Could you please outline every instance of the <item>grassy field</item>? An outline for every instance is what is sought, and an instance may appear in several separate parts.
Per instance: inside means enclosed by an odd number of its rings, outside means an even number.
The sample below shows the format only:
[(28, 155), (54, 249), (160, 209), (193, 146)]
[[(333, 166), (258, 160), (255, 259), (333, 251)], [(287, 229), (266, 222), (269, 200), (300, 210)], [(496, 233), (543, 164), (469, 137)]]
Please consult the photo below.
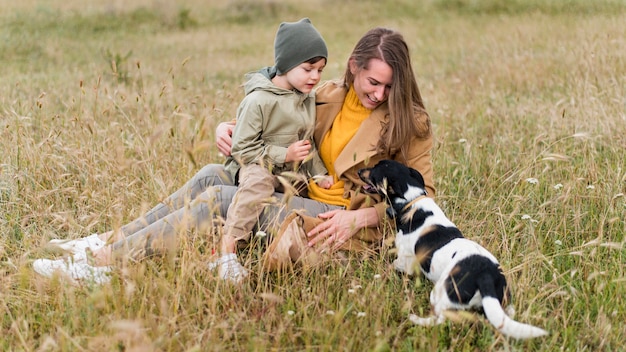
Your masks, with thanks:
[[(498, 0), (298, 1), (211, 0), (106, 2), (67, 0), (0, 0), (0, 351), (176, 351), (237, 350), (410, 351), (414, 350), (595, 351), (626, 350), (626, 196), (626, 1), (611, 0)], [(114, 273), (112, 283), (101, 287), (78, 287), (39, 277), (30, 269), (33, 259), (56, 255), (43, 246), (52, 238), (73, 238), (120, 227), (177, 189), (204, 164), (223, 162), (214, 145), (215, 124), (233, 117), (242, 93), (242, 75), (273, 62), (273, 37), (280, 21), (292, 21), (309, 16), (328, 42), (330, 58), (323, 79), (339, 77), (354, 43), (373, 25), (400, 29), (409, 43), (422, 94), (437, 134), (434, 158), (438, 202), (466, 235), (488, 247), (500, 260), (511, 283), (517, 319), (548, 329), (550, 336), (529, 341), (508, 340), (496, 332), (481, 315), (432, 328), (416, 327), (407, 320), (409, 313), (428, 314), (430, 282), (398, 276), (390, 266), (391, 255), (386, 248), (378, 259), (363, 261), (353, 257), (347, 266), (333, 265), (326, 270), (282, 275), (262, 275), (255, 260), (262, 247), (255, 242), (245, 258), (254, 275), (241, 288), (222, 283), (205, 268), (214, 240), (201, 233), (182, 233), (178, 257), (130, 263)]]

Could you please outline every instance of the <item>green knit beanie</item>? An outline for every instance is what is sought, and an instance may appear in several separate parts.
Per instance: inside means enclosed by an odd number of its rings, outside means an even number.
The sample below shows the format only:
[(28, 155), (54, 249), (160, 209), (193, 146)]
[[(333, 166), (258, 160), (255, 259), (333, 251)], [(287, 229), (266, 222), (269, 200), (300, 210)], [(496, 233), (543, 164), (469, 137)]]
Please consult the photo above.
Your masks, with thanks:
[(293, 68), (310, 59), (320, 56), (327, 59), (328, 53), (325, 42), (321, 35), (311, 23), (308, 18), (304, 18), (297, 22), (285, 22), (281, 23), (275, 37), (275, 66), (278, 74), (283, 75)]

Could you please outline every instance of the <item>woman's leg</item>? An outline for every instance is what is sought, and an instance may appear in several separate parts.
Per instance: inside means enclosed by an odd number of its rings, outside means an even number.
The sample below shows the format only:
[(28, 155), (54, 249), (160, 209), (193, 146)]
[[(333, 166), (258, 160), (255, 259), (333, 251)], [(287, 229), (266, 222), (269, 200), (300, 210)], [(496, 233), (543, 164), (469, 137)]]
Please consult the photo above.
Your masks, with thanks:
[(96, 265), (112, 265), (112, 258), (123, 258), (128, 256), (137, 260), (157, 254), (161, 254), (178, 250), (177, 242), (179, 233), (191, 230), (208, 233), (213, 225), (213, 221), (216, 217), (226, 213), (237, 189), (235, 186), (217, 186), (208, 188), (186, 206), (172, 212), (144, 226), (133, 233), (93, 253), (96, 260)]
[(177, 236), (180, 232), (192, 229), (208, 232), (214, 217), (218, 214), (225, 213), (236, 190), (235, 186), (218, 186), (210, 187), (198, 196), (188, 205), (170, 213), (146, 226), (124, 239), (118, 241), (111, 245), (104, 244), (92, 250), (94, 261), (87, 260), (86, 248), (74, 254), (71, 260), (57, 259), (38, 259), (33, 262), (33, 269), (38, 273), (46, 277), (51, 277), (57, 272), (61, 272), (75, 282), (92, 281), (99, 283), (107, 283), (111, 278), (107, 275), (111, 270), (110, 264), (113, 264), (113, 257), (120, 257), (131, 256), (138, 259), (155, 254), (177, 249)]
[[(234, 186), (216, 186), (209, 188), (194, 199), (188, 208), (184, 207), (154, 222), (122, 240), (118, 241), (95, 252), (96, 265), (112, 265), (112, 258), (122, 258), (129, 256), (137, 260), (153, 255), (177, 250), (177, 235), (184, 231), (193, 230), (200, 232), (208, 233), (213, 221), (217, 216), (226, 217), (228, 209), (238, 188)], [(277, 199), (276, 203), (266, 207), (259, 217), (259, 229), (266, 231), (278, 229), (284, 218), (293, 210), (303, 210), (307, 215), (316, 216), (320, 213), (336, 209), (342, 209), (338, 206), (330, 205), (303, 197), (291, 197), (287, 205), (282, 203), (286, 195), (274, 192), (273, 196)]]
[[(50, 277), (57, 271), (62, 271), (75, 281), (90, 280), (101, 283), (108, 282), (109, 278), (108, 273), (114, 257), (119, 258), (130, 256), (137, 259), (178, 249), (177, 242), (177, 235), (181, 232), (193, 229), (199, 232), (204, 232), (208, 233), (214, 218), (219, 215), (225, 216), (238, 187), (232, 186), (215, 186), (207, 189), (195, 197), (188, 206), (184, 206), (146, 225), (131, 235), (110, 245), (105, 245), (93, 252), (94, 261), (88, 263), (78, 254), (74, 254), (74, 260), (68, 261), (62, 260), (39, 259), (32, 263), (34, 270), (43, 276)], [(273, 205), (266, 207), (260, 217), (260, 228), (264, 230), (276, 228), (291, 211), (296, 209), (305, 211), (308, 215), (315, 216), (322, 212), (341, 208), (300, 197), (286, 197), (282, 194), (276, 192), (274, 196), (278, 201)], [(284, 200), (289, 200), (287, 204), (280, 204)]]
[(338, 209), (344, 209), (344, 207), (331, 205), (308, 198), (295, 196), (292, 197), (288, 197), (281, 193), (274, 193), (274, 196), (278, 201), (273, 205), (266, 207), (262, 213), (259, 220), (259, 229), (265, 231), (279, 228), (284, 219), (294, 210), (303, 211), (304, 214), (314, 217), (322, 213)]
[[(150, 225), (181, 209), (195, 199), (211, 186), (226, 185), (232, 186), (234, 184), (229, 174), (224, 168), (223, 164), (208, 164), (195, 174), (188, 182), (162, 202), (158, 204), (152, 209), (142, 216), (121, 227), (120, 231), (115, 234), (111, 240), (112, 242), (134, 234), (140, 231)], [(105, 234), (100, 238), (106, 242), (113, 233), (112, 231)]]

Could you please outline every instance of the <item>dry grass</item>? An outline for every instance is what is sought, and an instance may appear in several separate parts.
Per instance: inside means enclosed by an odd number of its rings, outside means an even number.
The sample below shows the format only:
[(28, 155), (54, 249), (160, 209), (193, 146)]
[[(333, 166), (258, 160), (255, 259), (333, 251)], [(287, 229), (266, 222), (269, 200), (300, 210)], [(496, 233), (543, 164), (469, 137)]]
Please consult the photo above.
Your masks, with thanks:
[[(626, 3), (617, 0), (587, 1), (398, 1), (388, 4), (372, 1), (178, 1), (145, 1), (96, 3), (88, 1), (0, 1), (0, 59), (2, 78), (0, 89), (0, 306), (4, 312), (0, 327), (1, 350), (124, 350), (128, 351), (171, 350), (620, 350), (626, 337), (625, 243), (626, 137)], [(42, 247), (51, 238), (71, 238), (115, 228), (138, 215), (176, 189), (206, 163), (222, 162), (214, 147), (213, 132), (218, 122), (231, 118), (242, 95), (240, 86), (243, 73), (272, 63), (272, 40), (278, 22), (309, 16), (329, 43), (330, 61), (323, 78), (338, 77), (355, 42), (370, 26), (381, 25), (400, 29), (410, 44), (422, 92), (435, 126), (437, 145), (434, 158), (439, 202), (459, 228), (497, 253), (513, 285), (518, 319), (549, 329), (551, 336), (528, 342), (509, 341), (493, 331), (484, 318), (432, 328), (415, 327), (406, 319), (409, 313), (426, 314), (430, 283), (400, 277), (390, 268), (387, 254), (369, 261), (353, 259), (347, 267), (332, 265), (328, 270), (279, 276), (261, 274), (255, 261), (262, 247), (254, 242), (246, 256), (254, 277), (239, 289), (222, 284), (204, 266), (213, 241), (198, 233), (183, 233), (178, 257), (132, 264), (115, 273), (112, 284), (101, 287), (72, 287), (59, 280), (43, 280), (29, 268), (33, 258), (55, 255)]]

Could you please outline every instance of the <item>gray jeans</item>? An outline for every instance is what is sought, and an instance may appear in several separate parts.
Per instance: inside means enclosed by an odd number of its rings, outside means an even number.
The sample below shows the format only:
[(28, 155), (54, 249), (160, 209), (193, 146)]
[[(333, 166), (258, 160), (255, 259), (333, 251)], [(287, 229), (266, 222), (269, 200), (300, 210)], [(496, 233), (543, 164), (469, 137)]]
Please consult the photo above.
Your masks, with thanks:
[[(136, 259), (177, 249), (178, 235), (183, 234), (190, 230), (194, 230), (199, 233), (215, 234), (220, 232), (211, 231), (215, 220), (219, 217), (225, 218), (229, 207), (237, 190), (230, 176), (225, 170), (222, 164), (208, 164), (197, 173), (182, 187), (162, 202), (142, 216), (123, 226), (121, 230), (126, 238), (112, 244), (114, 258), (120, 258), (129, 255)], [(277, 227), (291, 211), (296, 209), (303, 210), (309, 215), (314, 216), (327, 211), (342, 208), (302, 197), (289, 197), (289, 201), (284, 205), (282, 193), (273, 193), (278, 201), (272, 205), (268, 205), (259, 218), (258, 228), (265, 231)]]

